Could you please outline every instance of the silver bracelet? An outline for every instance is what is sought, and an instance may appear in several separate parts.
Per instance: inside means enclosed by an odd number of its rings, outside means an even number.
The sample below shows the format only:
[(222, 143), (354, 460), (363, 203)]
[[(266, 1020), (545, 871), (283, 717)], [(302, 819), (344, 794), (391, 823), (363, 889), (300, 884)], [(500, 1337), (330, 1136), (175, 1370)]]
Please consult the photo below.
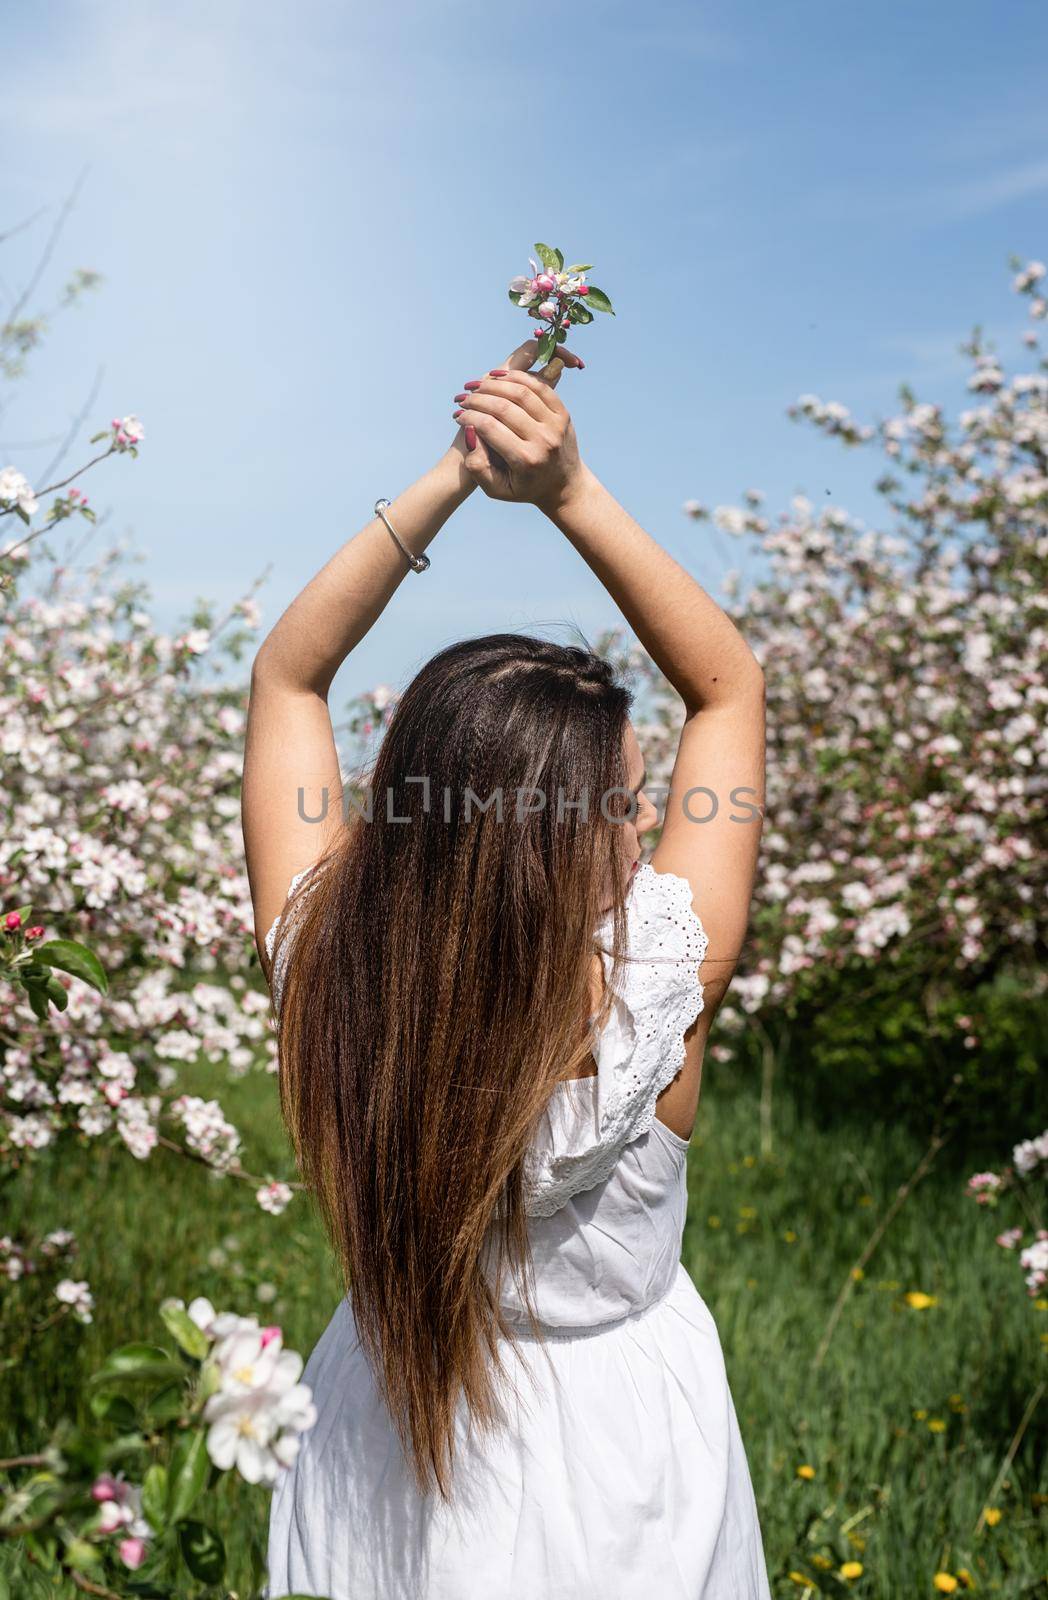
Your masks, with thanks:
[(397, 545), (408, 561), (413, 571), (419, 573), (426, 571), (431, 564), (427, 555), (416, 556), (406, 547), (393, 526), (387, 514), (387, 508), (392, 504), (388, 498), (381, 498), (375, 503), (374, 512), (383, 522)]

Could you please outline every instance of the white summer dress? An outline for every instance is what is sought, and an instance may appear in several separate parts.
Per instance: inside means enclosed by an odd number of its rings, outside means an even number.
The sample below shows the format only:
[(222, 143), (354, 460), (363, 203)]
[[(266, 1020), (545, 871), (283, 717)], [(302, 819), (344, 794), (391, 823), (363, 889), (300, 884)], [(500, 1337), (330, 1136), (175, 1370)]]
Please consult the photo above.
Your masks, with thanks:
[(686, 879), (643, 864), (626, 892), (629, 963), (614, 993), (610, 1018), (593, 1040), (597, 1074), (559, 1085), (529, 1156), (529, 1229), (535, 1269), (533, 1297), (546, 1337), (528, 1336), (516, 1288), (502, 1298), (508, 1317), (523, 1326), (517, 1347), (524, 1371), (509, 1354), (506, 1371), (515, 1375), (507, 1427), (493, 1437), (472, 1436), (460, 1414), (452, 1502), (417, 1491), (356, 1335), (350, 1300), (343, 1299), (309, 1358), (303, 1377), (312, 1388), (319, 1418), (273, 1491), (268, 1550), (270, 1600), (292, 1593), (351, 1600), (771, 1600), (756, 1506), (715, 1322), (679, 1259), (686, 1208), (686, 1143), (656, 1118), (656, 1099), (684, 1062), (684, 1034), (704, 1004), (697, 972), (707, 944)]

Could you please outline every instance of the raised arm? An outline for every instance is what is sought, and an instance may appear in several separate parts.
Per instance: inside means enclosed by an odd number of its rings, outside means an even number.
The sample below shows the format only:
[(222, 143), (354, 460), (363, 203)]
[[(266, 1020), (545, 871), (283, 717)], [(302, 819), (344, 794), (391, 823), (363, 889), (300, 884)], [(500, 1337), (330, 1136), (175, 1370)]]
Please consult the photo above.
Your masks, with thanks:
[[(326, 696), (337, 670), (378, 619), (410, 568), (384, 523), (377, 515), (338, 551), (286, 610), (258, 651), (252, 671), (242, 796), (242, 818), (257, 944), (265, 966), (264, 936), (283, 907), (292, 877), (321, 857), (341, 823), (342, 783)], [(475, 466), (487, 457), (464, 419), (453, 443), (436, 465), (394, 500), (386, 513), (410, 553), (420, 556), (449, 517), (477, 486), (477, 476), (463, 464), (470, 451)], [(543, 370), (541, 387), (551, 390), (565, 365), (582, 365), (563, 349)], [(537, 344), (531, 339), (514, 351), (499, 372), (529, 367), (535, 359)]]
[[(339, 550), (290, 605), (261, 646), (252, 670), (242, 797), (242, 819), (257, 941), (264, 964), (263, 937), (283, 906), (291, 878), (321, 855), (341, 822), (342, 780), (326, 697), (338, 668), (371, 628), (411, 568), (377, 515)], [(466, 448), (462, 434), (436, 465), (393, 501), (387, 514), (411, 553), (420, 555), (476, 485), (462, 463)]]
[[(467, 453), (466, 465), (490, 496), (535, 502), (550, 517), (601, 580), (639, 640), (682, 699), (685, 714), (661, 835), (651, 861), (656, 870), (673, 871), (691, 882), (695, 906), (710, 939), (702, 972), (707, 1004), (696, 1033), (701, 1043), (734, 972), (748, 921), (764, 806), (764, 686), (761, 668), (733, 623), (696, 580), (646, 533), (581, 462), (570, 417), (559, 398), (524, 372), (484, 380), (461, 415), (479, 434), (478, 453)], [(498, 452), (502, 466), (493, 470), (489, 452)]]
[(684, 719), (667, 798), (664, 822), (651, 865), (687, 878), (710, 943), (702, 974), (707, 1005), (699, 1032), (705, 1034), (733, 976), (747, 928), (763, 818), (765, 733), (763, 674), (753, 654), (728, 616), (685, 569), (646, 533), (584, 466), (571, 492), (550, 508), (550, 515), (608, 589), (639, 641), (683, 700)]

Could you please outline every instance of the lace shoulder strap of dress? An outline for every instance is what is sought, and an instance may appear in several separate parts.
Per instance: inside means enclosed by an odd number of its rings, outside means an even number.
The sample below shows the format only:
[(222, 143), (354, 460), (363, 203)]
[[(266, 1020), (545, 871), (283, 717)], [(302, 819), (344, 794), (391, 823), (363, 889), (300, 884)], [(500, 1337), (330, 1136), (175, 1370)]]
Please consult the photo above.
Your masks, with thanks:
[[(276, 945), (278, 930), (299, 889), (315, 871), (315, 862), (294, 876), (287, 891), (284, 911), (276, 917), (265, 936), (264, 946), (271, 965), (270, 987), (275, 1008), (279, 1009), (288, 959), (290, 955), (294, 932), (294, 924), (289, 928), (288, 933), (277, 950)], [(304, 892), (308, 892), (315, 885), (309, 884)]]
[(607, 1021), (595, 1034), (594, 1055), (597, 1063), (596, 1116), (584, 1138), (573, 1137), (567, 1147), (558, 1149), (556, 1139), (541, 1140), (532, 1157), (529, 1211), (549, 1216), (575, 1194), (609, 1177), (625, 1146), (651, 1129), (659, 1096), (679, 1072), (685, 1060), (685, 1035), (704, 1007), (703, 986), (697, 972), (706, 956), (709, 941), (693, 905), (693, 890), (687, 878), (644, 864), (637, 868), (627, 897), (627, 946), (619, 974), (613, 972), (612, 952), (607, 948), (610, 914), (598, 930), (611, 1002)]

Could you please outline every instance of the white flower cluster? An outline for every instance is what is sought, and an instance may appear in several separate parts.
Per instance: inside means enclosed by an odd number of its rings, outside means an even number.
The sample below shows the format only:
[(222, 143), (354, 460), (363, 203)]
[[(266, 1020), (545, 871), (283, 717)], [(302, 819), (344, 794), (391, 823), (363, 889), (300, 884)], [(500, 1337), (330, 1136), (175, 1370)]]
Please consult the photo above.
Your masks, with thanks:
[(235, 1467), (247, 1482), (273, 1484), (281, 1469), (294, 1463), (302, 1436), (316, 1421), (317, 1413), (309, 1386), (299, 1381), (303, 1366), (301, 1354), (284, 1349), (282, 1331), (276, 1326), (261, 1327), (256, 1318), (227, 1313), (218, 1314), (208, 1299), (201, 1297), (190, 1302), (186, 1313), (212, 1343), (205, 1366), (216, 1386), (205, 1404), (204, 1418), (208, 1422), (207, 1447), (210, 1458), (222, 1471)]
[(1021, 1268), (1026, 1275), (1025, 1282), (1031, 1295), (1038, 1294), (1048, 1281), (1048, 1231), (1040, 1230), (1034, 1243), (1022, 1251), (1019, 1259)]
[(1038, 1136), (1021, 1142), (1014, 1148), (1012, 1160), (1016, 1171), (1023, 1176), (1031, 1175), (1042, 1162), (1048, 1162), (1048, 1128)]
[(181, 1122), (185, 1130), (187, 1147), (203, 1157), (217, 1171), (227, 1171), (235, 1162), (240, 1146), (240, 1137), (235, 1127), (226, 1119), (218, 1102), (191, 1095), (182, 1095), (172, 1102), (171, 1111)]
[(12, 466), (8, 466), (0, 470), (0, 510), (17, 509), (29, 517), (37, 511), (38, 503), (34, 491), (22, 473)]
[(94, 1300), (86, 1280), (63, 1279), (56, 1286), (54, 1292), (60, 1303), (70, 1306), (76, 1319), (83, 1324), (90, 1324), (93, 1320)]

